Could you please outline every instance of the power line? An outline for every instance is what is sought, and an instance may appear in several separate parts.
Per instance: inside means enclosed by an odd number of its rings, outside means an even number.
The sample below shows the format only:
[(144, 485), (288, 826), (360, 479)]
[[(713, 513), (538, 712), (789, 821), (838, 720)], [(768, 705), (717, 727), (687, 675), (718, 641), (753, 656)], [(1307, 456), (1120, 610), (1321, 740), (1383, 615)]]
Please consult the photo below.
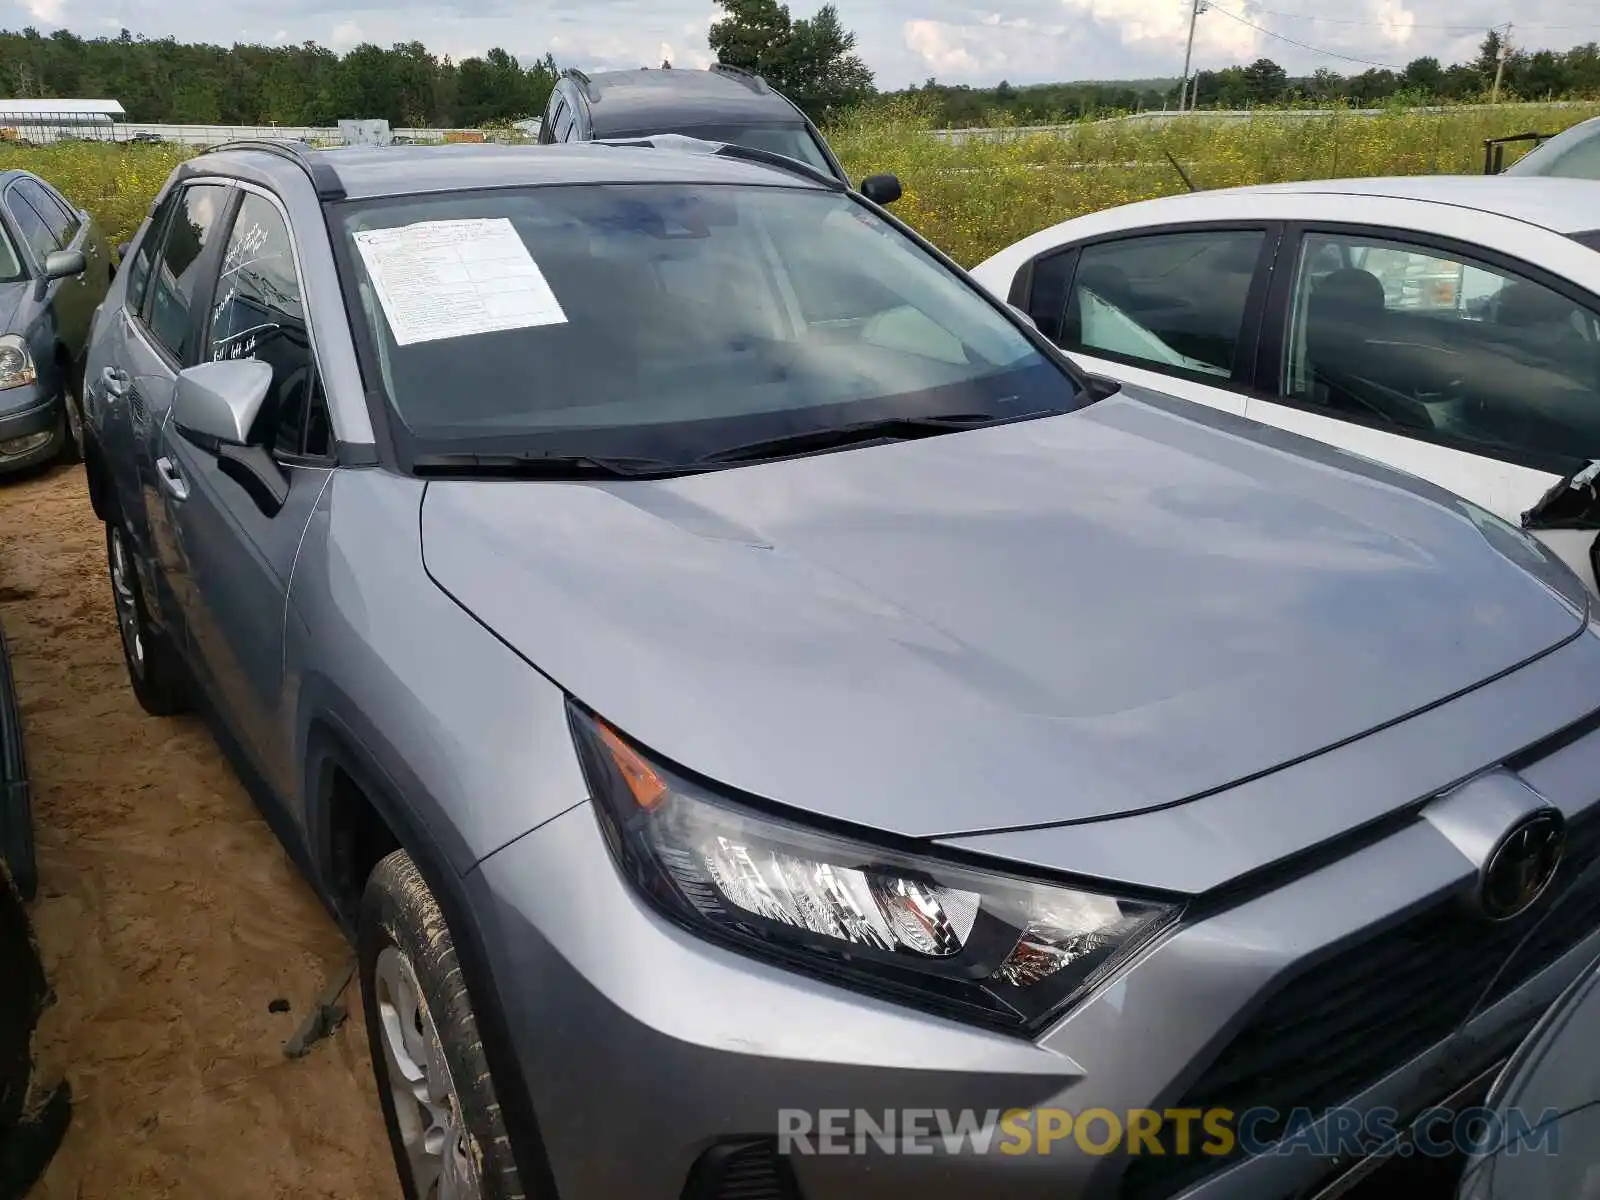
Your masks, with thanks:
[(1399, 72), (1403, 72), (1404, 68), (1389, 64), (1347, 55), (1303, 42), (1275, 32), (1257, 24), (1227, 9), (1213, 4), (1210, 9), (1271, 38), (1323, 56), (1357, 64)]
[[(1481, 24), (1452, 24), (1415, 21), (1397, 21), (1363, 20), (1330, 17), (1268, 9), (1254, 9), (1254, 14), (1326, 24), (1346, 26), (1434, 29), (1466, 33), (1482, 32), (1487, 28)], [(1566, 24), (1531, 23), (1520, 23), (1525, 28), (1556, 30), (1600, 30), (1600, 23)]]

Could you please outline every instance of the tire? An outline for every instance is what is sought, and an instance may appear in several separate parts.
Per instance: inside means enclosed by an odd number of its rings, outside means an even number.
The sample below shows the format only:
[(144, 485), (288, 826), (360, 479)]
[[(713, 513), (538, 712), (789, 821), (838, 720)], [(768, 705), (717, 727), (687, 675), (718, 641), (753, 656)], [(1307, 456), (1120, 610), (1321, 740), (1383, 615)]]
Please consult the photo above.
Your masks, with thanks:
[(189, 705), (182, 663), (169, 641), (151, 625), (130, 546), (131, 538), (118, 518), (106, 524), (108, 571), (125, 663), (135, 697), (147, 713), (157, 716), (169, 716), (187, 712)]
[(74, 464), (83, 461), (83, 420), (81, 402), (72, 383), (63, 383), (62, 395), (63, 405), (63, 431), (59, 461), (65, 464)]
[[(526, 1200), (450, 932), (436, 900), (409, 855), (401, 849), (380, 862), (367, 883), (360, 912), (358, 938), (360, 978), (373, 1067), (405, 1200)], [(428, 1139), (425, 1134), (443, 1128), (444, 1138)], [(436, 1154), (426, 1149), (430, 1139), (439, 1145)]]

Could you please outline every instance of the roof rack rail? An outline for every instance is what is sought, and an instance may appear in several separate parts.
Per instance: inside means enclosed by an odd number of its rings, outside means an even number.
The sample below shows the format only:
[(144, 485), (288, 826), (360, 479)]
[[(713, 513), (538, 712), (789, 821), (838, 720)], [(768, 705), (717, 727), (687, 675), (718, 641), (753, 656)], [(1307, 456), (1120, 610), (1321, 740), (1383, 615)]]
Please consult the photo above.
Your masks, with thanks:
[(754, 86), (755, 90), (762, 92), (770, 91), (771, 87), (762, 75), (747, 69), (729, 64), (718, 62), (712, 65), (709, 70), (747, 80)]
[(561, 70), (560, 76), (571, 78), (578, 82), (583, 89), (588, 99), (592, 101), (597, 101), (600, 97), (598, 88), (588, 74), (577, 68), (569, 67)]
[(658, 146), (656, 138), (671, 138), (716, 149), (705, 151), (720, 156), (757, 163), (803, 177), (835, 191), (847, 191), (846, 186), (831, 174), (801, 161), (773, 151), (729, 143), (720, 143), (681, 134), (664, 134), (629, 138), (595, 139), (589, 144), (625, 148), (670, 148), (681, 143), (665, 142)]
[(206, 152), (211, 153), (230, 151), (255, 151), (271, 154), (294, 163), (304, 171), (320, 200), (343, 200), (347, 192), (332, 164), (301, 142), (289, 139), (258, 138), (233, 140), (210, 147)]

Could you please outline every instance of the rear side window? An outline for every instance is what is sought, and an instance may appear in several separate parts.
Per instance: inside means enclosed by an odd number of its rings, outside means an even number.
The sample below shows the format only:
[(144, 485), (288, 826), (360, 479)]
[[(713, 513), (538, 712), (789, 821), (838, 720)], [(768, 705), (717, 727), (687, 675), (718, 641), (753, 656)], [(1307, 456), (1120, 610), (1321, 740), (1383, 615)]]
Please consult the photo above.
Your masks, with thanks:
[(1588, 247), (1600, 252), (1600, 230), (1599, 230), (1572, 235), (1575, 240)]
[(202, 262), (217, 228), (229, 190), (225, 185), (197, 184), (185, 188), (180, 194), (153, 270), (147, 306), (147, 323), (153, 335), (180, 363), (189, 361), (200, 323), (194, 310), (203, 277)]
[(1062, 324), (1060, 342), (1066, 348), (1110, 355), (1161, 368), (1221, 378), (1231, 377), (1251, 287), (1265, 235), (1263, 230), (1209, 230), (1144, 236), (1087, 246), (1082, 249)]
[(1512, 461), (1554, 462), (1600, 458), (1600, 312), (1526, 275), (1424, 244), (1333, 233), (1306, 235), (1297, 273), (1285, 365), (1284, 395), (1336, 418), (1374, 424), (1417, 437), (1464, 445), (1473, 451)]

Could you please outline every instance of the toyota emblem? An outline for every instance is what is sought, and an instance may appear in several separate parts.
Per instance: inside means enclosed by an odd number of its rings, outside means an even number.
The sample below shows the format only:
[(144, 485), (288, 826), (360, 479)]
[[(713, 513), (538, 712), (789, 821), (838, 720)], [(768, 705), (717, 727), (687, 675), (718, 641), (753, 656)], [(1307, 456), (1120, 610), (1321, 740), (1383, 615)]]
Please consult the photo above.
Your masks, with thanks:
[(1482, 913), (1492, 921), (1508, 921), (1527, 911), (1544, 893), (1559, 869), (1566, 839), (1566, 822), (1558, 810), (1546, 808), (1525, 817), (1506, 834), (1491, 853), (1482, 872), (1478, 898)]

